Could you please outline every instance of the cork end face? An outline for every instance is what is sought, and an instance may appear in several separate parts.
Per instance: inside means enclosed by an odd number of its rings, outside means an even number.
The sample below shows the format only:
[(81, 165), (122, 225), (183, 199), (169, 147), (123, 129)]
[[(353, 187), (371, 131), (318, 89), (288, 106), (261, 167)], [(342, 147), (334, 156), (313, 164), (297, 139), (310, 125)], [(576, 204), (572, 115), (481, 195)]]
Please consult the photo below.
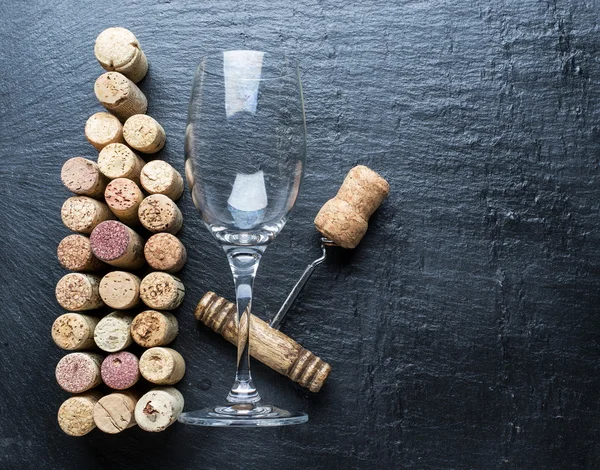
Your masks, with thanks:
[(127, 119), (123, 127), (123, 136), (126, 142), (132, 147), (142, 152), (149, 153), (155, 153), (162, 149), (166, 141), (164, 129), (156, 120), (149, 116), (144, 114), (137, 114)]
[(173, 234), (177, 233), (181, 229), (182, 223), (182, 216), (180, 211), (174, 202), (166, 196), (161, 194), (153, 194), (144, 199), (140, 205), (138, 210), (138, 214), (140, 221), (145, 228), (150, 231), (155, 233), (160, 232), (167, 232)]
[(96, 187), (99, 183), (100, 175), (98, 165), (93, 161), (80, 157), (74, 157), (65, 162), (61, 170), (61, 179), (65, 187), (74, 193), (86, 195)]
[(185, 292), (182, 282), (176, 277), (164, 272), (153, 272), (144, 277), (140, 286), (140, 297), (145, 304), (152, 309), (161, 310), (173, 310), (179, 306), (183, 300)]
[(97, 98), (105, 107), (117, 107), (124, 101), (125, 101), (131, 92), (130, 82), (123, 74), (116, 72), (107, 72), (98, 77), (94, 86), (94, 91)]
[(91, 116), (87, 121), (85, 127), (85, 134), (87, 139), (96, 149), (101, 150), (107, 145), (111, 143), (123, 143), (122, 129), (122, 125), (118, 119), (110, 113), (102, 112), (98, 112)]
[(72, 311), (79, 311), (88, 310), (102, 306), (102, 302), (97, 291), (99, 278), (81, 273), (69, 273), (61, 278), (57, 283), (55, 291), (57, 301), (64, 309)]
[(135, 412), (135, 419), (141, 429), (150, 432), (159, 432), (163, 431), (174, 422), (183, 410), (184, 402), (183, 397), (179, 391), (172, 387), (157, 387), (142, 396), (136, 405)]
[(144, 247), (144, 255), (149, 265), (154, 269), (171, 273), (175, 273), (182, 269), (187, 259), (187, 253), (185, 247), (178, 238), (171, 234), (167, 233), (159, 233), (150, 237), (147, 241)]
[(102, 363), (101, 370), (101, 376), (104, 383), (109, 387), (113, 389), (120, 390), (128, 389), (136, 384), (140, 378), (138, 359), (134, 354), (123, 350), (122, 352), (111, 354), (106, 357)]
[(106, 316), (99, 321), (94, 331), (94, 340), (97, 346), (104, 351), (112, 353), (121, 351), (129, 346), (132, 342), (130, 331), (130, 326), (133, 318), (125, 313), (115, 311)]
[(101, 32), (98, 36), (95, 43), (94, 52), (97, 59), (101, 66), (107, 70), (112, 71), (124, 66), (132, 61), (140, 47), (138, 40), (132, 32), (122, 27), (111, 27)]
[(134, 209), (137, 214), (137, 208), (143, 199), (143, 194), (140, 189), (134, 181), (124, 178), (118, 178), (111, 181), (107, 186), (104, 193), (106, 202), (110, 208), (119, 212), (123, 212)]
[(91, 250), (91, 246), (88, 238), (82, 235), (69, 235), (60, 242), (57, 249), (57, 257), (62, 267), (71, 271), (84, 271), (91, 267), (95, 267), (94, 258)]
[(56, 345), (65, 350), (75, 350), (80, 348), (91, 337), (91, 333), (89, 325), (81, 315), (73, 313), (67, 313), (58, 317), (53, 323), (51, 331), (52, 338)]
[(100, 355), (88, 353), (72, 353), (63, 357), (57, 365), (55, 372), (57, 382), (62, 389), (71, 393), (82, 393), (100, 384), (100, 364), (102, 360)]
[(135, 169), (138, 164), (138, 158), (136, 154), (124, 144), (118, 143), (112, 143), (104, 147), (100, 152), (98, 158), (98, 166), (100, 171), (107, 177), (111, 179), (117, 179), (131, 174)]
[(68, 435), (76, 437), (84, 436), (90, 432), (96, 427), (93, 418), (93, 408), (98, 399), (93, 393), (69, 398), (60, 407), (58, 413), (58, 423), (61, 429)]
[(112, 261), (121, 258), (127, 251), (130, 240), (130, 232), (127, 226), (117, 221), (106, 221), (99, 224), (92, 232), (90, 236), (90, 242), (93, 253), (98, 258), (105, 261)]

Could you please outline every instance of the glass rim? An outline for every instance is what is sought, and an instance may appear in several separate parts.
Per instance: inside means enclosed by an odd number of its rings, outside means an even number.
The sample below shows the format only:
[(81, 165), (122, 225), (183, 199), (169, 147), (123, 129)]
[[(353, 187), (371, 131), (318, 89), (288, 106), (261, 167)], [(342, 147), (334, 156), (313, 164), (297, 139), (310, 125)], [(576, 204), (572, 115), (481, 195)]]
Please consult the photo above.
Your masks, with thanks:
[(262, 81), (275, 80), (292, 77), (299, 77), (299, 69), (298, 62), (285, 52), (281, 51), (260, 50), (254, 49), (231, 49), (229, 50), (212, 51), (202, 55), (196, 69), (197, 73), (201, 72), (208, 75), (221, 77), (225, 76), (222, 71), (207, 71), (203, 66), (203, 64), (206, 59), (219, 57), (222, 58), (225, 52), (241, 51), (258, 52), (262, 52), (266, 56), (288, 62), (290, 66), (291, 72), (275, 76), (265, 78), (253, 79), (244, 79), (250, 81)]

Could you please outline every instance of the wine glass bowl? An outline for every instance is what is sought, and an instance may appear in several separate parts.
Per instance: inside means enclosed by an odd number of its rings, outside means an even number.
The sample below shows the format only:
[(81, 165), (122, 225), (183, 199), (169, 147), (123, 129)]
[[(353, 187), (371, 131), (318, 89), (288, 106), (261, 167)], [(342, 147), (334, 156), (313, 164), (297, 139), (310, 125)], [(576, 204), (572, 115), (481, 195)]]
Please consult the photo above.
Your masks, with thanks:
[(204, 56), (196, 71), (190, 102), (185, 138), (186, 176), (193, 201), (209, 231), (225, 250), (234, 279), (237, 311), (235, 324), (237, 331), (237, 365), (234, 383), (224, 404), (201, 410), (183, 413), (178, 419), (184, 423), (210, 426), (275, 426), (307, 422), (308, 416), (303, 413), (294, 413), (264, 404), (253, 383), (250, 370), (249, 347), (253, 282), (261, 258), (267, 246), (283, 228), (298, 196), (303, 177), (306, 151), (306, 133), (302, 89), (297, 65), (285, 55), (260, 51), (238, 50)]

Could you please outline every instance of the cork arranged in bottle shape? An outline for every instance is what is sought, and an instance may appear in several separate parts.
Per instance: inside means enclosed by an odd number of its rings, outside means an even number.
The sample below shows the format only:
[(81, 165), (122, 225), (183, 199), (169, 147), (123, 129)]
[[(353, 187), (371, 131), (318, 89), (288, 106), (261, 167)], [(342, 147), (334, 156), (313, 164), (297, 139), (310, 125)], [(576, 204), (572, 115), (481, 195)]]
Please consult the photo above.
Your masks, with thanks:
[(184, 187), (183, 179), (180, 173), (167, 162), (160, 160), (154, 160), (146, 164), (143, 168), (140, 177), (141, 184), (146, 191), (151, 194), (162, 194), (168, 197), (174, 201), (181, 197)]
[(89, 117), (85, 125), (85, 135), (87, 139), (96, 149), (100, 151), (107, 145), (113, 143), (123, 143), (123, 126), (117, 117), (107, 112), (98, 112)]
[[(278, 330), (272, 328), (265, 322), (252, 314), (250, 326), (250, 355), (269, 367), (314, 392), (318, 392), (326, 381), (331, 371), (331, 366), (327, 363)], [(233, 344), (237, 344), (237, 328), (235, 324), (236, 306), (232, 303), (212, 292), (208, 292), (202, 298), (195, 309), (195, 317)]]
[(61, 211), (61, 218), (65, 226), (73, 231), (86, 234), (90, 234), (97, 225), (104, 221), (114, 219), (115, 217), (106, 204), (97, 200), (84, 196), (75, 196), (67, 199), (63, 204)]
[(95, 94), (99, 102), (109, 111), (123, 121), (136, 114), (145, 114), (148, 104), (145, 96), (141, 90), (130, 80), (123, 74), (116, 72), (108, 72), (101, 75), (96, 81), (94, 87)]
[(317, 229), (326, 237), (340, 246), (346, 248), (355, 248), (361, 240), (367, 231), (369, 218), (387, 196), (389, 192), (389, 185), (386, 180), (374, 171), (363, 165), (359, 165), (350, 170), (336, 196), (325, 203), (317, 215), (314, 222)]
[(101, 172), (97, 164), (91, 160), (81, 157), (74, 157), (67, 160), (63, 165), (61, 172), (61, 179), (66, 188), (76, 194), (93, 198), (102, 198), (108, 180)]
[(178, 322), (174, 315), (167, 311), (146, 310), (137, 315), (133, 320), (131, 327), (131, 334), (134, 341), (139, 345), (146, 348), (150, 348), (160, 346), (164, 346), (172, 342), (176, 337), (178, 333)]
[(163, 347), (154, 347), (145, 351), (141, 357), (139, 363), (140, 372), (143, 377), (150, 382), (160, 385), (172, 385), (180, 381), (183, 377), (185, 373), (185, 362), (181, 354), (171, 348)]
[(181, 393), (173, 387), (156, 387), (145, 394), (138, 400), (135, 410), (135, 418), (138, 425), (141, 429), (150, 432), (161, 432), (174, 423), (183, 410), (184, 404), (184, 399)]
[(108, 206), (121, 222), (130, 225), (139, 225), (138, 210), (139, 206), (144, 198), (143, 193), (135, 182), (126, 178), (118, 178), (111, 181), (107, 186), (105, 192), (105, 199)]
[(139, 396), (136, 392), (128, 390), (124, 390), (118, 392), (112, 393), (101, 398), (96, 404), (93, 411), (93, 416), (96, 426), (102, 431), (109, 434), (116, 434), (136, 425), (134, 414), (135, 406)]
[(101, 32), (98, 36), (95, 43), (94, 51), (96, 58), (102, 67), (108, 71), (115, 71), (124, 75), (132, 81), (136, 83), (142, 80), (146, 74), (148, 69), (148, 61), (135, 35), (130, 31), (121, 27), (111, 27)]
[(96, 427), (93, 418), (93, 410), (96, 403), (102, 397), (99, 391), (89, 391), (88, 392), (68, 398), (60, 407), (58, 413), (58, 423), (63, 432), (71, 436), (78, 437), (86, 435)]
[(64, 276), (58, 281), (55, 291), (57, 301), (64, 309), (75, 312), (95, 309), (103, 306), (104, 304), (99, 294), (99, 288), (100, 278), (96, 276), (82, 273), (69, 273)]
[(146, 163), (126, 145), (118, 143), (106, 145), (100, 152), (98, 158), (98, 166), (101, 172), (109, 179), (127, 178), (139, 184), (140, 172)]
[(123, 127), (123, 136), (128, 145), (140, 152), (152, 154), (159, 151), (164, 147), (166, 140), (166, 134), (163, 127), (153, 118), (144, 114), (138, 114), (128, 118)]
[(175, 203), (167, 196), (160, 194), (154, 194), (145, 198), (140, 205), (138, 210), (138, 214), (140, 221), (145, 228), (150, 231), (155, 233), (162, 232), (167, 232), (175, 235), (181, 228), (183, 224), (183, 217), (181, 212)]
[(67, 350), (79, 350), (95, 348), (94, 333), (95, 328), (99, 321), (99, 318), (76, 313), (65, 313), (57, 318), (54, 322), (51, 331), (53, 340), (58, 347)]
[(91, 245), (88, 237), (77, 234), (66, 236), (59, 244), (57, 250), (57, 255), (60, 265), (67, 270), (79, 272), (93, 272), (105, 269), (107, 265), (95, 257), (91, 249)]
[(134, 231), (123, 223), (116, 221), (107, 221), (98, 225), (93, 231), (90, 236), (90, 242), (92, 251), (97, 258), (113, 266), (125, 269), (134, 270), (140, 268), (145, 262), (143, 251), (143, 239)]

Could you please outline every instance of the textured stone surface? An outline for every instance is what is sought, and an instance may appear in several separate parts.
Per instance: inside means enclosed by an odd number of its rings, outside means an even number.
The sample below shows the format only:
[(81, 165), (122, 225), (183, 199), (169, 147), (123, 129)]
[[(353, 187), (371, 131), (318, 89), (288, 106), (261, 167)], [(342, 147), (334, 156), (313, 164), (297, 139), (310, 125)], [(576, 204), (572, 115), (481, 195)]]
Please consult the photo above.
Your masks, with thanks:
[[(600, 220), (600, 113), (599, 8), (594, 1), (385, 1), (353, 3), (329, 0), (234, 2), (230, 0), (59, 2), (0, 2), (0, 136), (1, 264), (0, 281), (2, 377), (0, 384), (0, 466), (4, 469), (157, 468), (283, 468), (538, 469), (597, 468), (600, 457)], [(292, 219), (265, 256), (256, 284), (255, 313), (267, 319), (275, 310), (305, 265), (319, 254), (318, 237), (311, 223), (321, 204), (334, 195), (347, 170), (360, 162), (383, 174), (391, 184), (390, 197), (372, 218), (369, 231), (356, 250), (338, 253), (317, 270), (282, 329), (334, 366), (329, 382), (317, 396), (309, 394), (285, 378), (256, 364), (254, 371), (261, 394), (271, 402), (310, 413), (307, 426), (257, 430), (192, 429), (176, 423), (163, 433), (150, 435), (135, 427), (116, 437), (94, 432), (77, 440), (61, 433), (55, 415), (66, 394), (54, 383), (52, 370), (63, 353), (51, 343), (50, 327), (61, 311), (54, 298), (54, 285), (64, 273), (55, 258), (57, 243), (69, 232), (60, 222), (60, 206), (68, 194), (60, 181), (60, 165), (71, 156), (97, 157), (82, 131), (88, 116), (103, 109), (94, 98), (93, 82), (103, 71), (94, 59), (93, 43), (100, 30), (118, 24), (131, 29), (139, 40), (151, 65), (147, 76), (139, 85), (150, 101), (148, 112), (165, 127), (168, 143), (160, 155), (183, 174), (183, 135), (193, 68), (201, 53), (227, 48), (282, 48), (300, 60), (306, 101), (309, 156), (305, 183)], [(232, 285), (225, 258), (197, 218), (188, 193), (179, 201), (186, 223), (179, 235), (188, 248), (189, 262), (180, 274), (188, 292), (177, 313), (182, 332), (172, 346), (185, 356), (189, 368), (179, 387), (190, 410), (222, 399), (232, 381), (235, 348), (193, 320), (193, 307), (207, 289), (232, 298)]]

